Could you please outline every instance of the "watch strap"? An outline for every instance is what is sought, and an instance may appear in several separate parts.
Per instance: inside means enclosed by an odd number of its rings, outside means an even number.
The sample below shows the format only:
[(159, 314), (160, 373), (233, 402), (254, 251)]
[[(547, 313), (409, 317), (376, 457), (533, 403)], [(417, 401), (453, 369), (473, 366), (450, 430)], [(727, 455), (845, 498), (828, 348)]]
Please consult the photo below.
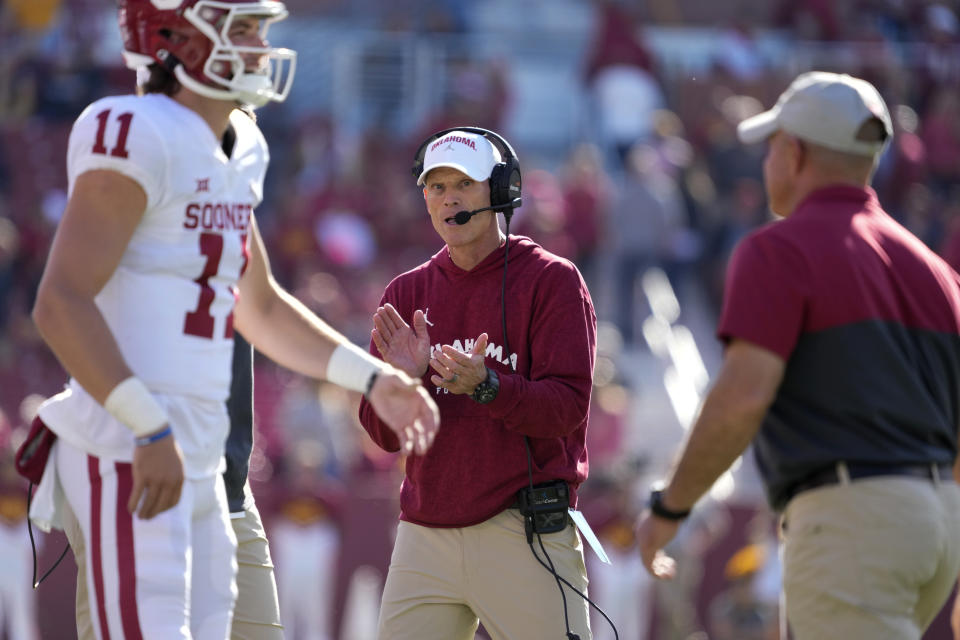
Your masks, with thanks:
[(680, 511), (675, 511), (666, 507), (663, 503), (663, 489), (656, 489), (650, 492), (649, 507), (654, 515), (666, 519), (675, 521), (682, 520), (690, 515), (691, 509)]

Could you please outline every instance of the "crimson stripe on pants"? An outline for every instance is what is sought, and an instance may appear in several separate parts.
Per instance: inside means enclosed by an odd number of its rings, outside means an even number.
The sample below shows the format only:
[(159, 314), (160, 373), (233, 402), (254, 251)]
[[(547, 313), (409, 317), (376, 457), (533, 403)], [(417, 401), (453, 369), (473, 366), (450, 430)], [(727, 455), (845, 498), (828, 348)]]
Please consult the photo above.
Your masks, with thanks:
[(138, 616), (136, 597), (136, 570), (133, 539), (133, 515), (126, 509), (132, 490), (132, 465), (128, 463), (116, 462), (118, 482), (118, 490), (116, 511), (117, 537), (117, 556), (118, 560), (120, 608), (123, 629), (126, 640), (143, 640)]
[(99, 470), (99, 459), (88, 455), (88, 470), (90, 481), (91, 507), (90, 512), (91, 538), (90, 543), (93, 578), (98, 617), (102, 640), (110, 640), (110, 636), (106, 613), (103, 577), (103, 570), (101, 546), (101, 520), (102, 480)]

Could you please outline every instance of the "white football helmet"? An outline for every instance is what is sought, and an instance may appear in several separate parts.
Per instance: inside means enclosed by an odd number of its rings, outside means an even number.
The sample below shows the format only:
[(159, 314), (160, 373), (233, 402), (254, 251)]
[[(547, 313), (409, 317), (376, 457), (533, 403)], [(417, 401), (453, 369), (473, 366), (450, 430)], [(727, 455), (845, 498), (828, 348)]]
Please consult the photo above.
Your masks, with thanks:
[[(261, 106), (270, 101), (282, 102), (289, 94), (296, 68), (296, 52), (286, 48), (237, 46), (230, 41), (229, 35), (232, 23), (240, 17), (252, 17), (260, 20), (260, 37), (264, 42), (270, 25), (287, 17), (288, 12), (283, 2), (272, 0), (120, 0), (118, 18), (125, 48), (124, 57), (129, 68), (140, 69), (156, 62), (169, 68), (181, 84), (194, 92), (214, 99), (233, 100), (255, 107)], [(247, 69), (247, 61), (257, 56), (265, 62), (262, 69), (251, 70)]]

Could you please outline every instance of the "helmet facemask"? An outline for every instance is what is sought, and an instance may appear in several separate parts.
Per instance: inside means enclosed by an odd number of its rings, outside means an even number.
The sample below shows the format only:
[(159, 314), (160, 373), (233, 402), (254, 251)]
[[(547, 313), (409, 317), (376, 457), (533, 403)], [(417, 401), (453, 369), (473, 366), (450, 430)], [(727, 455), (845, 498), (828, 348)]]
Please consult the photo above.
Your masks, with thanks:
[[(238, 4), (213, 0), (201, 0), (184, 11), (183, 17), (214, 44), (202, 67), (201, 76), (214, 86), (200, 82), (180, 64), (173, 70), (177, 78), (184, 86), (206, 97), (225, 99), (234, 98), (253, 107), (262, 106), (271, 100), (281, 102), (286, 99), (292, 85), (296, 63), (296, 53), (289, 49), (264, 46), (259, 47), (234, 45), (229, 38), (230, 29), (235, 20), (242, 17), (253, 17), (260, 21), (260, 39), (265, 42), (270, 25), (287, 17), (288, 13), (282, 3), (264, 3), (254, 2)], [(259, 59), (261, 69), (248, 70), (248, 61), (252, 58)]]
[[(282, 102), (289, 94), (296, 68), (296, 53), (289, 49), (266, 46), (266, 36), (270, 25), (287, 17), (288, 13), (282, 2), (271, 0), (251, 0), (243, 3), (232, 0), (200, 0), (184, 2), (169, 0), (170, 8), (164, 6), (165, 0), (127, 0), (121, 2), (120, 24), (126, 50), (123, 55), (132, 69), (160, 62), (172, 72), (181, 85), (200, 95), (215, 99), (236, 101), (254, 107), (262, 106), (270, 101)], [(264, 46), (234, 45), (230, 39), (231, 27), (241, 18), (253, 18), (259, 21), (259, 37)], [(252, 60), (260, 66), (256, 69), (248, 69)]]

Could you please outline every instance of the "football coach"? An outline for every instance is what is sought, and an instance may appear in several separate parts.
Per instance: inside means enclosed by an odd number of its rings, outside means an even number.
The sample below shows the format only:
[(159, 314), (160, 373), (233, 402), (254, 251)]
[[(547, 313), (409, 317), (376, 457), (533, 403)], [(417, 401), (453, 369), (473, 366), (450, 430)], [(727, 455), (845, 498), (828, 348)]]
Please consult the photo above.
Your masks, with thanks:
[(692, 506), (752, 441), (771, 506), (781, 512), (782, 550), (786, 615), (795, 640), (861, 639), (918, 640), (946, 601), (960, 569), (960, 493), (953, 474), (960, 420), (960, 285), (955, 271), (885, 212), (869, 185), (878, 159), (893, 134), (889, 112), (877, 90), (866, 81), (845, 75), (812, 71), (798, 76), (773, 108), (739, 124), (741, 142), (768, 144), (763, 170), (769, 207), (781, 219), (758, 229), (740, 243), (730, 261), (718, 334), (725, 344), (724, 361), (668, 481), (651, 495), (650, 508), (638, 526), (642, 560), (656, 577), (671, 577), (675, 563), (663, 552)]

